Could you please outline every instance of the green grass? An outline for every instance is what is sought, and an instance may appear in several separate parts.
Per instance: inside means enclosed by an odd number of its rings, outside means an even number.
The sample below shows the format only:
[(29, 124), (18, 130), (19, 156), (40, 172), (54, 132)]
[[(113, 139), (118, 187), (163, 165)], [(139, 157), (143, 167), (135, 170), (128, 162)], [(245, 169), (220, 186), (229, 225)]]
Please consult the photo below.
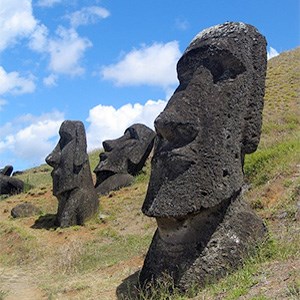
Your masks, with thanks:
[(276, 144), (270, 147), (266, 148), (260, 148), (254, 153), (250, 155), (246, 155), (245, 160), (244, 170), (247, 181), (256, 186), (265, 184), (269, 180), (279, 175), (287, 176), (291, 172), (293, 172), (293, 168), (300, 163), (300, 135), (290, 139)]
[(141, 255), (146, 251), (150, 244), (152, 236), (148, 236), (130, 235), (121, 236), (116, 233), (112, 235), (110, 231), (109, 233), (103, 233), (109, 241), (105, 243), (102, 238), (98, 240), (94, 240), (88, 243), (84, 246), (84, 250), (81, 257), (77, 264), (77, 269), (81, 272), (86, 272), (97, 269), (112, 266), (121, 261), (124, 261), (131, 258), (136, 256)]
[(96, 149), (90, 152), (89, 153), (89, 159), (91, 171), (93, 172), (93, 171), (98, 164), (99, 162), (99, 155), (102, 151), (103, 153), (103, 149)]
[(45, 188), (45, 187), (49, 188), (49, 187), (52, 183), (51, 175), (52, 167), (48, 166), (47, 164), (43, 164), (43, 165), (24, 171), (23, 174), (17, 175), (17, 178), (22, 179), (25, 184), (25, 192), (27, 192), (33, 188)]
[(32, 263), (38, 257), (40, 258), (41, 253), (38, 246), (37, 242), (36, 237), (27, 230), (27, 228), (23, 228), (17, 224), (13, 220), (9, 220), (0, 222), (0, 244), (5, 244), (8, 249), (2, 249), (7, 251), (1, 251), (1, 245), (0, 246), (0, 264), (4, 266), (8, 266)]
[(4, 300), (8, 294), (8, 292), (4, 290), (0, 289), (0, 300)]
[[(171, 278), (167, 278), (147, 292), (135, 289), (123, 299), (133, 299), (150, 300), (181, 300), (196, 296), (194, 300), (207, 299), (238, 299), (247, 295), (258, 284), (263, 283), (263, 276), (276, 276), (276, 274), (266, 274), (270, 265), (296, 261), (300, 256), (300, 245), (299, 224), (295, 220), (300, 193), (300, 178), (299, 174), (300, 154), (300, 48), (283, 54), (268, 61), (265, 102), (261, 141), (258, 149), (255, 153), (246, 156), (244, 169), (246, 179), (251, 189), (244, 195), (252, 205), (265, 219), (269, 233), (269, 239), (257, 248), (255, 254), (248, 258), (240, 268), (217, 282), (209, 284), (203, 289), (194, 286), (184, 296), (175, 288)], [(124, 266), (131, 267), (131, 260), (140, 260), (147, 251), (155, 228), (155, 223), (144, 217), (140, 212), (150, 175), (150, 160), (135, 178), (133, 185), (101, 198), (100, 212), (106, 217), (100, 220), (98, 215), (88, 221), (84, 227), (78, 226), (62, 229), (32, 229), (28, 227), (29, 219), (14, 219), (8, 218), (0, 220), (0, 265), (12, 267), (28, 266), (34, 268), (37, 264), (43, 272), (36, 272), (39, 283), (48, 294), (50, 299), (56, 299), (68, 289), (81, 299), (97, 299), (97, 292), (92, 291), (96, 275), (98, 284), (98, 275), (107, 274), (106, 289), (115, 290), (119, 279), (110, 279), (118, 276), (105, 271)], [(3, 208), (25, 200), (34, 201), (46, 214), (55, 213), (57, 206), (55, 199), (48, 196), (52, 186), (51, 167), (45, 164), (29, 170), (17, 176), (27, 184), (25, 193), (2, 199)], [(289, 299), (300, 299), (300, 279), (293, 273), (292, 278), (281, 294)], [(100, 149), (88, 153), (92, 172), (99, 162)], [(258, 291), (250, 300), (272, 300), (268, 296), (268, 292)], [(279, 196), (268, 206), (269, 194), (279, 190)], [(0, 300), (6, 298), (6, 292), (0, 286)], [(274, 291), (277, 287), (267, 286)], [(87, 281), (90, 275), (93, 281)], [(277, 217), (283, 213), (284, 218)], [(135, 266), (132, 272), (137, 271)], [(132, 227), (136, 232), (131, 232)]]

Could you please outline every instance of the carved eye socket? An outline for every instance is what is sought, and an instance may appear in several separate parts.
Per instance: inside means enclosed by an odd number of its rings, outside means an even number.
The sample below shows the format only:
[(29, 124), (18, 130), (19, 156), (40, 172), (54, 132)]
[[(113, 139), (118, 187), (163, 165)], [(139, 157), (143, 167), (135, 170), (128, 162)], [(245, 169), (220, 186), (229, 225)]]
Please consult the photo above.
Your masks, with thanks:
[(238, 75), (246, 71), (246, 67), (242, 64), (240, 60), (239, 60), (230, 53), (222, 53), (216, 57), (210, 58), (205, 58), (203, 61), (203, 66), (210, 70), (211, 74), (213, 75), (213, 79), (214, 83), (216, 83), (220, 81), (231, 79), (235, 79)]
[(130, 127), (128, 128), (127, 128), (124, 134), (129, 138), (132, 139), (139, 139), (137, 132), (134, 128)]
[(104, 140), (102, 144), (105, 152), (109, 152), (113, 150), (113, 146), (111, 144), (113, 143), (109, 140), (105, 141)]
[(73, 136), (68, 132), (64, 131), (61, 131), (60, 134), (61, 137), (59, 142), (61, 149), (62, 149), (73, 140)]
[(230, 79), (234, 79), (240, 74), (246, 71), (246, 69), (243, 63), (229, 51), (224, 49), (218, 49), (214, 47), (210, 46), (200, 47), (201, 48), (194, 49), (189, 52), (180, 59), (177, 66), (179, 77), (180, 84), (182, 85), (182, 89), (186, 87), (192, 78), (195, 71), (201, 66), (203, 66), (209, 70), (212, 74), (214, 83)]

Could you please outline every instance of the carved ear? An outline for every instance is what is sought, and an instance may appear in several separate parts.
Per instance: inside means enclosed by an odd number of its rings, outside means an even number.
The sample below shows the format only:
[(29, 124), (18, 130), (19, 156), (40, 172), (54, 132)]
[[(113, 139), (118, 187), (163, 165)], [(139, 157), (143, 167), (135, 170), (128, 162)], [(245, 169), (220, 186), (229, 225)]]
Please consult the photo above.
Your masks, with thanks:
[(249, 108), (247, 117), (245, 119), (245, 124), (243, 140), (243, 151), (245, 154), (249, 154), (254, 152), (257, 148), (259, 143), (261, 133), (262, 121), (262, 109), (263, 103), (262, 99), (255, 99), (256, 103), (251, 106), (251, 111)]
[(86, 162), (88, 158), (86, 150), (87, 149), (86, 136), (84, 126), (82, 122), (78, 121), (77, 121), (75, 126), (76, 130), (75, 147), (74, 164), (76, 167), (80, 167), (81, 166)]
[(257, 32), (254, 42), (252, 46), (253, 73), (252, 86), (249, 99), (248, 97), (247, 110), (245, 120), (243, 140), (243, 147), (242, 151), (247, 154), (253, 153), (257, 148), (260, 138), (262, 123), (262, 116), (263, 102), (265, 87), (265, 77), (267, 65), (266, 42), (265, 38)]

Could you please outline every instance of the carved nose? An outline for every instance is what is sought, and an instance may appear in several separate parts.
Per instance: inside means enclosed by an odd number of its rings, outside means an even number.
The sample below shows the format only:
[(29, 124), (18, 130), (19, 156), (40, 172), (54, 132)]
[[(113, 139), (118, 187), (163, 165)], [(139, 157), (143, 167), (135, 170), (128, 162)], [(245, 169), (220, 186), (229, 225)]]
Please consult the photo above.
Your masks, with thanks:
[(157, 134), (170, 142), (176, 138), (175, 133), (176, 123), (169, 118), (166, 114), (162, 113), (156, 118), (154, 124)]
[(194, 140), (198, 133), (199, 129), (196, 125), (187, 121), (181, 121), (176, 119), (164, 112), (163, 111), (156, 119), (154, 123), (157, 134), (172, 144), (177, 147), (183, 146), (189, 143)]
[(51, 153), (47, 156), (45, 160), (46, 160), (47, 164), (53, 167), (54, 168), (58, 166), (60, 159), (60, 155), (57, 153), (53, 152)]

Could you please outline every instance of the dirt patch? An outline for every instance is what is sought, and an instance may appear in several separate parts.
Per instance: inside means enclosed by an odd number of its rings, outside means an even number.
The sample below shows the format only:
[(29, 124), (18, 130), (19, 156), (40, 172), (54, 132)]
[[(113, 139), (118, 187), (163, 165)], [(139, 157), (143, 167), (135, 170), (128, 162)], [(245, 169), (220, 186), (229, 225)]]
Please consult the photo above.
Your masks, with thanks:
[(13, 268), (7, 269), (9, 268), (0, 268), (0, 290), (4, 295), (4, 300), (12, 300), (23, 299), (21, 300), (47, 299), (46, 295), (40, 290), (36, 284), (36, 280), (33, 275), (29, 270), (25, 270)]
[(249, 300), (255, 297), (264, 296), (268, 297), (269, 299), (280, 300), (287, 299), (285, 300), (298, 299), (300, 291), (300, 259), (297, 260), (293, 260), (282, 262), (273, 262), (266, 264), (261, 267), (261, 271), (257, 275), (257, 284), (251, 287), (247, 295), (238, 299), (245, 300)]

